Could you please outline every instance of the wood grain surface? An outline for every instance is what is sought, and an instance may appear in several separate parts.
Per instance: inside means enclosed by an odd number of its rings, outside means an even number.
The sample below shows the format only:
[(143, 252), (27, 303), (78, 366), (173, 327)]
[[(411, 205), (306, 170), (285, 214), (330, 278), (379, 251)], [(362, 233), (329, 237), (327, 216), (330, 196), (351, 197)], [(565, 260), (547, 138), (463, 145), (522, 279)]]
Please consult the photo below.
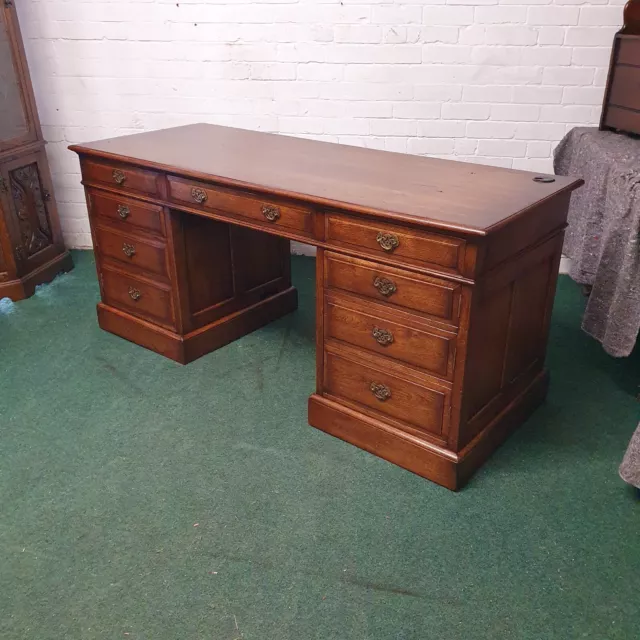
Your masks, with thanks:
[(118, 161), (129, 161), (142, 166), (168, 170), (233, 186), (240, 186), (333, 207), (372, 214), (384, 214), (389, 221), (402, 220), (428, 226), (479, 235), (559, 192), (576, 188), (582, 181), (558, 175), (552, 183), (534, 182), (535, 173), (361, 148), (206, 124), (195, 124), (72, 146), (72, 150)]

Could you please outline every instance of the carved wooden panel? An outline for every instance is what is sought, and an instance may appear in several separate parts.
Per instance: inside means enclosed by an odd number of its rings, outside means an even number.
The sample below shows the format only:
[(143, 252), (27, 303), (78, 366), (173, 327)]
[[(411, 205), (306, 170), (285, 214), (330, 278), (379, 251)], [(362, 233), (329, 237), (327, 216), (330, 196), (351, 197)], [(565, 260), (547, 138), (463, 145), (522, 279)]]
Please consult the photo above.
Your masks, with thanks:
[(46, 200), (50, 197), (48, 193), (42, 186), (37, 164), (36, 162), (17, 168), (9, 172), (10, 196), (13, 202), (19, 236), (15, 250), (17, 257), (22, 260), (26, 259), (52, 244), (52, 233), (46, 205)]

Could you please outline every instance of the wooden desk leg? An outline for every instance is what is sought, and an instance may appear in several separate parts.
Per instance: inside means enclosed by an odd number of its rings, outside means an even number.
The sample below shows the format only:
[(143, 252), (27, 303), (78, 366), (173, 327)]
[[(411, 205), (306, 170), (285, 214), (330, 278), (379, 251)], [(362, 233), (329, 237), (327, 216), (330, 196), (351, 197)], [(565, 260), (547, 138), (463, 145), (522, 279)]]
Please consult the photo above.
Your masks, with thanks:
[(172, 319), (173, 326), (163, 326), (105, 304), (98, 305), (99, 322), (102, 328), (181, 363), (186, 364), (296, 309), (297, 305), (297, 290), (291, 286), (290, 269), (290, 242), (282, 238), (199, 216), (172, 210), (165, 212), (167, 231), (167, 254), (171, 292), (171, 308), (164, 316)]

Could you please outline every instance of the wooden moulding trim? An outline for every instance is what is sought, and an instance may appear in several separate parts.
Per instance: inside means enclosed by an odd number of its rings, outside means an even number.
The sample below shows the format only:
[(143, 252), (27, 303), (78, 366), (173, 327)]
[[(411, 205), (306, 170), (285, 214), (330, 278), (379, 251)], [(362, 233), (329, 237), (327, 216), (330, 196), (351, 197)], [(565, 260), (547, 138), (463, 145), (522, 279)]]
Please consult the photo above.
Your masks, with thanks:
[[(640, 110), (627, 106), (617, 104), (613, 102), (610, 102), (608, 106), (613, 107), (635, 114), (640, 114)], [(624, 65), (619, 65), (622, 66)]]
[(624, 23), (622, 28), (619, 33), (627, 35), (640, 35), (640, 0), (628, 0), (628, 1), (624, 8)]
[(549, 374), (547, 370), (543, 370), (536, 375), (527, 386), (518, 393), (504, 409), (491, 420), (484, 429), (477, 434), (459, 453), (459, 460), (462, 462), (471, 456), (487, 439), (492, 437), (494, 431), (500, 428), (514, 412), (521, 412), (525, 414), (524, 419), (516, 424), (520, 425), (532, 410), (543, 400), (547, 390), (549, 382)]
[(185, 362), (189, 363), (198, 358), (245, 335), (254, 331), (268, 323), (291, 312), (297, 308), (297, 290), (292, 286), (266, 299), (244, 308), (210, 324), (195, 330), (185, 336), (184, 344), (185, 350)]
[(95, 157), (119, 163), (153, 169), (176, 176), (195, 179), (215, 185), (219, 185), (233, 188), (239, 188), (256, 193), (279, 196), (285, 198), (351, 213), (358, 213), (383, 218), (386, 222), (390, 222), (389, 215), (395, 220), (409, 223), (427, 228), (460, 233), (465, 235), (482, 237), (488, 234), (484, 230), (435, 220), (396, 213), (386, 210), (370, 208), (307, 194), (303, 194), (246, 182), (225, 177), (185, 170), (177, 170), (174, 166), (133, 158), (125, 157), (107, 152), (88, 149), (80, 145), (70, 145), (69, 149), (81, 155)]
[(435, 219), (413, 216), (382, 209), (376, 209), (306, 194), (266, 186), (189, 170), (178, 170), (175, 166), (165, 165), (160, 163), (122, 156), (104, 151), (98, 151), (78, 145), (72, 145), (68, 148), (82, 156), (88, 156), (114, 162), (160, 171), (168, 174), (197, 180), (232, 188), (240, 188), (251, 192), (286, 198), (350, 213), (357, 213), (380, 218), (387, 222), (400, 221), (432, 230), (436, 229), (474, 237), (484, 237), (549, 199), (553, 199), (562, 193), (572, 191), (582, 185), (585, 181), (578, 179), (551, 195), (516, 213), (486, 230), (460, 224), (448, 223)]
[(23, 299), (33, 294), (36, 286), (50, 282), (58, 275), (73, 269), (73, 263), (71, 255), (68, 251), (64, 251), (27, 274), (22, 277), (9, 280), (0, 281), (0, 299), (6, 296), (15, 301)]
[[(203, 315), (225, 307), (237, 299), (232, 296), (225, 299), (193, 312), (192, 313), (193, 318), (198, 318)], [(264, 291), (272, 287), (276, 286), (279, 281), (283, 280), (283, 277), (278, 277), (266, 282), (258, 285), (244, 292), (245, 295), (259, 295)], [(268, 296), (271, 298), (281, 292), (279, 292)], [(195, 332), (200, 331), (201, 327), (193, 331)], [(255, 304), (259, 304), (259, 302), (264, 302), (261, 300)], [(204, 326), (208, 326), (212, 323), (209, 323)], [(241, 307), (244, 309), (248, 307)], [(222, 316), (225, 318), (229, 316)]]
[(134, 316), (127, 312), (107, 304), (101, 302), (97, 304), (98, 311), (103, 311), (118, 317), (127, 322), (138, 325), (154, 333), (159, 334), (177, 343), (183, 343), (184, 337), (163, 326), (154, 323), (138, 316)]
[[(208, 348), (203, 351), (199, 348), (198, 341), (207, 338), (207, 334), (212, 335), (217, 348), (245, 334), (254, 330), (294, 309), (297, 305), (297, 291), (293, 286), (266, 299), (237, 311), (184, 335), (180, 335), (168, 328), (101, 302), (97, 306), (100, 326), (114, 334), (161, 354), (182, 364), (187, 364), (212, 350)], [(144, 333), (136, 335), (135, 340), (128, 335), (130, 327), (136, 327)], [(246, 326), (237, 323), (245, 317), (251, 329), (246, 330)], [(218, 330), (222, 331), (230, 326), (229, 334), (217, 334)]]
[(355, 307), (360, 312), (370, 316), (372, 315), (389, 316), (388, 320), (397, 324), (404, 324), (408, 326), (413, 323), (450, 335), (458, 335), (460, 326), (425, 313), (385, 302), (385, 301), (367, 297), (347, 290), (334, 287), (326, 287), (326, 299), (341, 307)]
[(424, 331), (434, 330), (435, 335), (455, 338), (459, 332), (459, 326), (436, 319), (432, 316), (400, 307), (393, 307), (381, 300), (375, 299), (370, 299), (352, 292), (337, 288), (327, 288), (325, 294), (325, 300), (335, 306), (359, 312), (368, 316), (378, 316), (382, 319), (413, 329)]
[(11, 161), (20, 157), (29, 155), (40, 152), (46, 145), (45, 141), (38, 140), (33, 142), (30, 142), (24, 145), (16, 146), (0, 151), (0, 161), (5, 162)]
[[(378, 456), (455, 491), (463, 487), (471, 476), (514, 430), (522, 424), (544, 399), (548, 385), (548, 373), (544, 370), (468, 444), (457, 453), (362, 413), (329, 398), (314, 393), (309, 399), (309, 419), (312, 426), (353, 444)], [(387, 440), (376, 445), (376, 438), (369, 435), (363, 442), (363, 430), (373, 429), (383, 433)], [(319, 412), (333, 412), (334, 420), (315, 422)], [(340, 423), (339, 416), (352, 422), (353, 428)]]
[[(101, 328), (115, 335), (159, 354), (181, 364), (185, 364), (183, 341), (181, 337), (168, 329), (159, 326), (143, 319), (132, 316), (114, 307), (101, 303), (97, 304), (98, 323)], [(133, 328), (135, 335), (130, 332)]]
[[(413, 279), (420, 286), (441, 289), (451, 295), (452, 303), (450, 319), (394, 303), (392, 300), (384, 300), (363, 295), (335, 286), (331, 286), (328, 280), (328, 273), (322, 284), (325, 291), (333, 295), (338, 294), (346, 299), (356, 299), (369, 305), (373, 308), (385, 309), (399, 316), (403, 314), (413, 318), (417, 317), (429, 324), (443, 329), (447, 331), (457, 333), (461, 323), (461, 304), (462, 292), (461, 283), (450, 279), (435, 278), (433, 274), (419, 273), (407, 270), (400, 265), (394, 265), (377, 262), (374, 259), (373, 263), (380, 267), (386, 274), (407, 279)], [(325, 255), (324, 269), (333, 263), (339, 263), (361, 267), (371, 268), (371, 260), (362, 265), (363, 258), (336, 252), (331, 250), (329, 255)], [(415, 275), (419, 278), (429, 278), (429, 280), (415, 279)], [(473, 282), (465, 282), (465, 284), (476, 284)]]
[(275, 230), (266, 225), (254, 222), (249, 219), (227, 213), (219, 213), (213, 210), (204, 211), (200, 209), (192, 208), (185, 204), (172, 202), (139, 194), (135, 194), (111, 188), (107, 185), (82, 180), (82, 184), (87, 188), (95, 189), (142, 202), (159, 205), (163, 207), (233, 224), (307, 244), (332, 251), (339, 254), (379, 263), (385, 267), (392, 267), (406, 271), (442, 279), (461, 284), (474, 285), (476, 281), (457, 274), (402, 262), (390, 264), (380, 261), (386, 257), (371, 253), (359, 252), (357, 248), (350, 249), (345, 245), (338, 245), (317, 239), (312, 234), (297, 233), (281, 227)]
[(165, 249), (166, 245), (166, 238), (140, 227), (125, 230), (112, 224), (110, 219), (102, 216), (96, 218), (96, 229), (114, 234), (124, 238), (142, 242), (159, 249)]
[(325, 338), (325, 348), (326, 352), (360, 366), (364, 366), (392, 376), (405, 382), (423, 387), (438, 393), (451, 394), (452, 388), (452, 381), (398, 360), (366, 350), (332, 338)]
[(114, 272), (122, 276), (134, 278), (140, 281), (167, 292), (171, 291), (172, 287), (168, 277), (150, 273), (140, 267), (140, 272), (135, 272), (129, 269), (128, 265), (122, 264), (113, 259), (105, 258), (105, 267), (107, 271)]
[(308, 401), (309, 422), (312, 426), (388, 461), (454, 491), (460, 489), (455, 455), (449, 451), (427, 442), (420, 438), (413, 438), (404, 432), (397, 432), (378, 420), (374, 420), (317, 395), (312, 395)]
[(559, 195), (571, 192), (585, 184), (584, 180), (580, 178), (577, 178), (570, 184), (558, 191), (542, 199), (514, 214), (494, 224), (486, 229), (486, 236), (497, 231), (521, 217), (528, 214), (531, 211), (536, 208), (544, 206), (548, 202), (557, 198)]
[(266, 299), (250, 305), (201, 327), (194, 330), (183, 337), (185, 342), (204, 333), (217, 326), (220, 326), (230, 322), (239, 317), (257, 310), (265, 306), (270, 303), (274, 303), (280, 299), (285, 298), (296, 291), (294, 287), (290, 287), (275, 294)]
[(4, 11), (6, 31), (10, 45), (9, 62), (14, 68), (18, 77), (18, 85), (29, 135), (19, 137), (20, 142), (15, 142), (10, 140), (2, 141), (7, 143), (12, 142), (11, 147), (6, 147), (13, 150), (17, 148), (23, 149), (27, 145), (38, 143), (43, 144), (42, 132), (29, 69), (27, 62), (23, 39), (19, 24), (17, 12), (13, 2), (6, 0), (0, 5), (0, 11)]
[(446, 460), (456, 463), (461, 459), (456, 453), (438, 445), (381, 421), (355, 410), (341, 403), (317, 394), (313, 394), (310, 398), (310, 402), (316, 402), (327, 405), (331, 409), (338, 411), (345, 414), (355, 420), (367, 423), (368, 426), (384, 431), (395, 437), (407, 441), (413, 445), (430, 452)]
[[(547, 255), (551, 255), (555, 248), (554, 239), (557, 243), (562, 241), (562, 236), (568, 224), (563, 224), (541, 238), (534, 244), (528, 246), (492, 267), (482, 274), (477, 284), (480, 295), (487, 295), (496, 290), (501, 286), (505, 286), (516, 279), (531, 267), (537, 260), (542, 261)], [(512, 266), (517, 263), (516, 269)]]
[(449, 433), (448, 426), (443, 418), (443, 430), (439, 432), (435, 432), (402, 421), (346, 398), (325, 391), (319, 394), (323, 399), (350, 410), (365, 418), (375, 422), (379, 422), (391, 428), (397, 429), (403, 434), (412, 435), (422, 442), (447, 450)]
[(543, 397), (548, 386), (549, 376), (547, 371), (543, 370), (534, 377), (527, 386), (518, 393), (507, 406), (490, 421), (483, 430), (479, 433), (457, 453), (439, 446), (391, 425), (355, 410), (336, 400), (315, 394), (316, 399), (329, 405), (333, 408), (348, 414), (357, 419), (370, 422), (371, 426), (388, 431), (394, 435), (410, 441), (414, 444), (433, 451), (439, 455), (455, 462), (461, 462), (468, 458), (483, 441), (491, 437), (493, 431), (514, 411), (527, 404), (528, 398), (533, 394), (540, 393)]
[(472, 475), (483, 463), (506, 439), (511, 433), (521, 426), (544, 400), (548, 388), (549, 376), (547, 371), (542, 371), (528, 386), (467, 445), (463, 448), (459, 455), (459, 462), (457, 466), (457, 483), (459, 487), (463, 486)]

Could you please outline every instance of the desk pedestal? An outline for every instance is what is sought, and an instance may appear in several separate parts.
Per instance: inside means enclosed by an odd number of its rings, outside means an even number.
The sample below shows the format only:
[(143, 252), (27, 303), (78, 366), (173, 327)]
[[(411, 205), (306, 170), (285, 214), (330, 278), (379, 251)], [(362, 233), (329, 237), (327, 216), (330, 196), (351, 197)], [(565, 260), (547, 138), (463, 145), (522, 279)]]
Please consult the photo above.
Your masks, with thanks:
[[(113, 201), (96, 192), (88, 194), (89, 201), (102, 215), (92, 219), (102, 297), (102, 301), (97, 308), (100, 327), (184, 365), (296, 309), (298, 292), (290, 285), (290, 244), (288, 240), (249, 229), (172, 210), (158, 210), (155, 217), (144, 218), (137, 209), (149, 214), (136, 201), (120, 198)], [(128, 219), (136, 215), (138, 223), (148, 225), (145, 229), (111, 223), (105, 215), (126, 206)]]

